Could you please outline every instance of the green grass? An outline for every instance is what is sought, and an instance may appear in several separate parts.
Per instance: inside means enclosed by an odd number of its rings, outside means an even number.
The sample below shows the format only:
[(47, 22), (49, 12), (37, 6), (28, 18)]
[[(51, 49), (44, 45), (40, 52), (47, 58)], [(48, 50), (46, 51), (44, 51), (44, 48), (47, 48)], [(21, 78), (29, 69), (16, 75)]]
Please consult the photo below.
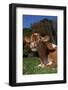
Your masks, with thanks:
[(23, 61), (23, 72), (21, 72), (25, 75), (26, 75), (30, 74), (28, 75), (33, 74), (48, 74), (57, 73), (57, 68), (55, 67), (56, 68), (44, 67), (46, 68), (37, 67), (39, 63), (40, 64), (39, 58), (37, 57), (27, 57), (29, 58), (24, 58)]

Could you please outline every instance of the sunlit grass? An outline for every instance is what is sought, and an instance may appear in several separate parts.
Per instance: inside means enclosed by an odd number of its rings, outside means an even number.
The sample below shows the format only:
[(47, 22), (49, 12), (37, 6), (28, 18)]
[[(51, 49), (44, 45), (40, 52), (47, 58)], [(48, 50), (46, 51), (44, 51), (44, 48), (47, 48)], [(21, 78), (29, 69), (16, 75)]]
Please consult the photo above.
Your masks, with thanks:
[(57, 68), (55, 67), (56, 68), (52, 67), (54, 68), (46, 67), (45, 68), (37, 67), (39, 63), (40, 64), (39, 58), (37, 57), (26, 57), (28, 58), (23, 58), (23, 72), (21, 72), (25, 75), (26, 75), (30, 74), (28, 75), (33, 74), (48, 74), (57, 73)]

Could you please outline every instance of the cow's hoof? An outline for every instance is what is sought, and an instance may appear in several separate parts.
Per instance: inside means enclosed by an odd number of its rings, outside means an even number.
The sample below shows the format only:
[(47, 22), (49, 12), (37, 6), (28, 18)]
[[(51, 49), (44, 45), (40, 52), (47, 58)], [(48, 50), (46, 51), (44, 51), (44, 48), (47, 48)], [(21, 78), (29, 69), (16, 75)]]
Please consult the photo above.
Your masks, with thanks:
[(50, 60), (48, 64), (45, 65), (49, 66), (53, 64), (52, 63)]
[(38, 67), (44, 68), (46, 66), (43, 64), (39, 64)]
[(43, 64), (39, 64), (38, 67), (41, 67), (42, 65)]
[(45, 64), (43, 64), (42, 63), (41, 68), (45, 68)]

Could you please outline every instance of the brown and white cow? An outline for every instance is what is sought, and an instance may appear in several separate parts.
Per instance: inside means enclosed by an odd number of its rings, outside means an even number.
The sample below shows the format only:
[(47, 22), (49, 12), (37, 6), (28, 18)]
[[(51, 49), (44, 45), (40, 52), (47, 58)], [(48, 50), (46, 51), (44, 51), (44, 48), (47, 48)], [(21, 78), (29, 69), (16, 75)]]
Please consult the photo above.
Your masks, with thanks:
[(57, 64), (57, 46), (54, 44), (49, 42), (49, 38), (50, 40), (49, 36), (46, 35), (45, 37), (41, 37), (38, 33), (33, 33), (31, 37), (30, 46), (30, 47), (32, 51), (36, 51), (37, 49), (40, 59), (40, 64), (37, 66), (44, 68), (46, 66), (56, 66)]

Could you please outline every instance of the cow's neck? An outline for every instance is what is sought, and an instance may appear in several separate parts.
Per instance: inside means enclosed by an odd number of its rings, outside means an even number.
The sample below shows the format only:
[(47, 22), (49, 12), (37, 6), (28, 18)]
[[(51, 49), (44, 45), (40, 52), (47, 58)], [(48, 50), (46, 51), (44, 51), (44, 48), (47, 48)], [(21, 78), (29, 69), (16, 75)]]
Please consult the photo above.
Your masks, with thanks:
[(47, 64), (48, 62), (48, 55), (49, 53), (47, 48), (45, 44), (41, 41), (40, 40), (37, 44), (37, 47), (38, 53), (41, 59), (41, 61), (43, 64)]

